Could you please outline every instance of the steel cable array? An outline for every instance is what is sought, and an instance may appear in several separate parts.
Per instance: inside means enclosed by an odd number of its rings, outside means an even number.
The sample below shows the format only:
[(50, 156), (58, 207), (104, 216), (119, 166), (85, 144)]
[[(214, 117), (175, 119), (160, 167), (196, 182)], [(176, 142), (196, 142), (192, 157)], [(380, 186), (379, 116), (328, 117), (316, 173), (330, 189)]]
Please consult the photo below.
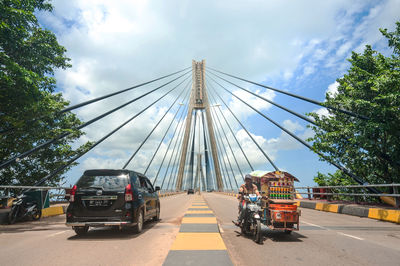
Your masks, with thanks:
[(113, 130), (96, 142), (87, 150), (83, 152), (78, 154), (71, 159), (65, 164), (46, 176), (36, 183), (35, 186), (41, 185), (43, 183), (63, 170), (74, 162), (88, 152), (108, 138), (127, 124), (136, 118), (156, 103), (158, 102), (174, 90), (183, 83), (183, 81), (177, 85), (164, 94), (145, 108), (141, 111), (129, 119)]
[[(312, 151), (316, 153), (323, 158), (328, 162), (333, 165), (337, 168), (342, 171), (347, 175), (354, 179), (356, 181), (361, 184), (366, 184), (366, 182), (352, 173), (347, 169), (341, 165), (328, 159), (325, 155), (320, 152), (313, 149), (308, 143), (301, 139), (291, 132), (261, 112), (250, 105), (220, 84), (211, 77), (209, 78), (214, 81), (216, 83), (227, 92), (252, 109), (260, 115), (285, 132), (302, 144), (307, 147)], [(371, 192), (376, 193), (380, 192), (377, 189), (373, 188), (368, 188)], [(222, 97), (217, 94), (220, 98), (222, 101)]]
[[(160, 89), (182, 77), (190, 72), (190, 71), (152, 90), (140, 96), (121, 105), (107, 112), (102, 114), (75, 128), (77, 130), (79, 130), (99, 120), (132, 103)], [(64, 138), (72, 134), (72, 132), (68, 132), (61, 134), (56, 137), (41, 144), (21, 154), (17, 155), (6, 161), (0, 164), (0, 169), (5, 167), (20, 160), (33, 153), (45, 147), (46, 147), (60, 139)]]

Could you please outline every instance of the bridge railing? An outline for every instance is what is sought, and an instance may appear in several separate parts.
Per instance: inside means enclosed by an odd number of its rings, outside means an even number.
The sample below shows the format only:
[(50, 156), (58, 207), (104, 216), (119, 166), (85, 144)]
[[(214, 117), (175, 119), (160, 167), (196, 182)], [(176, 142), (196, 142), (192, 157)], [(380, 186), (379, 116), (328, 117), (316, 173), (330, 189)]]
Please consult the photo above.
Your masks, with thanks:
[[(302, 195), (306, 195), (309, 200), (317, 198), (332, 200), (336, 196), (347, 196), (353, 198), (354, 202), (358, 203), (361, 197), (379, 197), (384, 201), (400, 209), (400, 197), (399, 190), (400, 184), (393, 184), (378, 184), (358, 185), (336, 186), (318, 186), (310, 187), (312, 186), (300, 187), (295, 187), (296, 193)], [(383, 193), (377, 194), (354, 192), (359, 189), (364, 189), (369, 187), (380, 188), (392, 188), (393, 193)], [(344, 190), (342, 189), (350, 191), (353, 190), (353, 192), (335, 192), (335, 190)], [(306, 190), (306, 192), (302, 191)]]
[[(15, 193), (16, 189), (20, 194), (24, 189), (45, 190), (54, 190), (57, 192), (53, 193), (49, 193), (49, 199), (51, 203), (63, 203), (63, 202), (67, 203), (70, 195), (69, 192), (72, 188), (70, 187), (60, 187), (38, 186), (22, 186), (4, 185), (0, 185), (0, 198), (4, 199), (6, 198), (10, 198), (11, 196), (10, 194), (10, 190), (14, 190)], [(160, 191), (159, 190), (158, 195), (161, 197), (170, 196), (182, 193), (182, 192)]]

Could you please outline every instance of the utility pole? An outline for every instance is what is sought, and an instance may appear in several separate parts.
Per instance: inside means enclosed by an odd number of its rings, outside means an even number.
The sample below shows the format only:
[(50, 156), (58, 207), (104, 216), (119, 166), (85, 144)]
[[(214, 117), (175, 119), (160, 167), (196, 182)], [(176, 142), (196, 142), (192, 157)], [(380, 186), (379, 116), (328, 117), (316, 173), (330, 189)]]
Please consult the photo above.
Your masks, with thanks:
[[(211, 154), (213, 161), (216, 178), (217, 189), (220, 191), (224, 189), (220, 170), (215, 136), (207, 93), (205, 86), (205, 59), (197, 63), (194, 59), (192, 62), (192, 89), (190, 98), (185, 130), (182, 148), (176, 187), (177, 190), (182, 190), (183, 179), (189, 140), (193, 112), (198, 110), (205, 111), (206, 115), (206, 121), (210, 142)], [(204, 155), (207, 157), (209, 153), (208, 152)], [(209, 162), (208, 158), (206, 158), (206, 162)]]

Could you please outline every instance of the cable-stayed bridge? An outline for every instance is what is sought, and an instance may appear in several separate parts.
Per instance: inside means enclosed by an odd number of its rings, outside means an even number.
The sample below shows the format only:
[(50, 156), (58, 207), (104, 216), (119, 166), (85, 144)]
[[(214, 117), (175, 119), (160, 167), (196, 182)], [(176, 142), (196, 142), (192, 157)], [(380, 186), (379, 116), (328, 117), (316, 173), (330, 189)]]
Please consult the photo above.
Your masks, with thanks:
[[(179, 105), (163, 136), (148, 162), (144, 175), (151, 169), (157, 174), (150, 177), (154, 185), (160, 185), (162, 190), (176, 190), (199, 189), (205, 191), (215, 190), (220, 191), (237, 189), (245, 174), (254, 170), (254, 164), (244, 150), (228, 120), (234, 120), (251, 140), (265, 159), (265, 169), (280, 170), (268, 154), (269, 150), (264, 150), (239, 118), (240, 116), (229, 107), (228, 99), (232, 98), (242, 103), (261, 117), (268, 123), (272, 124), (289, 135), (294, 139), (329, 162), (359, 183), (365, 185), (364, 181), (336, 162), (330, 160), (322, 153), (313, 149), (311, 145), (267, 115), (248, 103), (231, 90), (238, 89), (261, 100), (267, 104), (272, 105), (310, 124), (315, 124), (312, 119), (236, 84), (236, 80), (292, 97), (298, 100), (310, 103), (359, 119), (369, 119), (364, 116), (343, 109), (332, 107), (312, 99), (251, 81), (207, 66), (204, 60), (200, 62), (193, 61), (192, 66), (170, 74), (115, 92), (68, 107), (59, 112), (63, 113), (74, 110), (142, 87), (150, 87), (154, 82), (165, 81), (162, 85), (150, 89), (141, 95), (91, 119), (81, 125), (76, 129), (82, 129), (94, 123), (101, 123), (102, 119), (123, 108), (141, 101), (146, 103), (146, 96), (157, 93), (162, 96), (151, 102), (143, 109), (122, 123), (116, 128), (109, 132), (104, 132), (104, 136), (98, 140), (94, 140), (94, 144), (85, 152), (77, 155), (46, 176), (35, 185), (41, 185), (62, 171), (85, 154), (90, 152), (128, 124), (135, 123), (135, 119), (157, 104), (171, 95), (177, 95), (173, 100), (165, 113), (121, 167), (135, 169), (132, 160), (138, 155), (145, 144), (160, 125), (175, 106)], [(71, 133), (67, 132), (57, 136), (20, 154), (11, 154), (7, 160), (0, 163), (0, 169), (12, 166), (31, 154), (44, 150), (47, 146), (57, 144), (58, 140), (68, 137)], [(154, 160), (164, 142), (168, 147), (158, 168), (154, 170)], [(367, 188), (373, 193), (379, 193), (376, 188)]]
[[(270, 151), (263, 149), (237, 112), (228, 104), (232, 98), (246, 106), (267, 123), (274, 126), (327, 161), (360, 184), (352, 187), (366, 189), (360, 194), (349, 194), (360, 198), (366, 195), (381, 196), (379, 188), (388, 184), (370, 185), (338, 163), (330, 160), (304, 140), (234, 92), (238, 89), (258, 99), (268, 105), (272, 105), (309, 124), (315, 125), (314, 120), (283, 105), (275, 102), (238, 84), (237, 81), (259, 87), (292, 97), (300, 102), (307, 102), (356, 119), (368, 120), (370, 118), (346, 110), (330, 106), (309, 98), (265, 85), (207, 66), (204, 60), (199, 62), (193, 61), (192, 66), (146, 82), (65, 108), (60, 113), (72, 111), (144, 87), (144, 93), (132, 99), (125, 99), (123, 103), (82, 123), (77, 129), (84, 129), (88, 126), (102, 121), (123, 108), (140, 103), (145, 107), (126, 118), (116, 127), (102, 133), (102, 137), (93, 141), (93, 146), (65, 162), (57, 169), (50, 172), (33, 186), (42, 186), (86, 154), (91, 153), (123, 128), (135, 122), (152, 107), (167, 102), (168, 106), (160, 118), (118, 168), (136, 170), (135, 160), (157, 131), (162, 131), (162, 137), (153, 148), (151, 156), (146, 157), (145, 167), (142, 173), (150, 178), (154, 186), (161, 186), (161, 221), (146, 223), (141, 234), (135, 234), (128, 230), (117, 231), (104, 228), (95, 228), (82, 237), (76, 236), (72, 230), (65, 228), (65, 215), (55, 216), (65, 212), (66, 204), (47, 208), (61, 211), (57, 213), (46, 212), (49, 217), (38, 222), (24, 222), (13, 225), (0, 225), (0, 264), (9, 265), (77, 264), (82, 265), (287, 265), (295, 264), (318, 265), (397, 265), (400, 258), (400, 211), (395, 208), (368, 206), (312, 198), (300, 200), (295, 204), (301, 209), (300, 230), (290, 234), (268, 231), (262, 245), (255, 244), (251, 236), (243, 236), (231, 221), (237, 218), (237, 200), (230, 191), (237, 191), (247, 173), (257, 170), (256, 164), (237, 136), (237, 129), (242, 130), (265, 162), (265, 170), (281, 171), (280, 166), (271, 158)], [(31, 154), (38, 153), (73, 133), (65, 132), (22, 153), (13, 153), (4, 161), (0, 163), (0, 170), (14, 166)], [(196, 190), (200, 195), (186, 195), (181, 191)], [(13, 128), (3, 130), (0, 134), (12, 134)], [(147, 96), (155, 96), (150, 102)], [(5, 209), (0, 209), (0, 218)], [(389, 184), (395, 189), (397, 184)], [(393, 222), (384, 223), (378, 220)]]

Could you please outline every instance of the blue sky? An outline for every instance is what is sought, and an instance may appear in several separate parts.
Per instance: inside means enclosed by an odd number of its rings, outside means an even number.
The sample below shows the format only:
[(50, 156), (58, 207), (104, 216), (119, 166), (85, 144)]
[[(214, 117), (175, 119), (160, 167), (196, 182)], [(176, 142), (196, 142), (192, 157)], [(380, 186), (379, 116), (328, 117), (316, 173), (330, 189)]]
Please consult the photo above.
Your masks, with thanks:
[[(39, 20), (42, 25), (56, 33), (58, 40), (67, 49), (73, 68), (56, 71), (58, 90), (63, 92), (65, 98), (74, 104), (137, 84), (191, 65), (191, 60), (206, 60), (206, 65), (258, 82), (323, 102), (327, 90), (335, 91), (335, 80), (343, 75), (350, 65), (346, 60), (353, 51), (361, 52), (366, 44), (370, 44), (376, 49), (387, 54), (386, 43), (378, 29), (383, 28), (393, 29), (400, 9), (400, 1), (246, 1), (109, 1), (105, 0), (67, 1), (53, 1), (54, 7), (53, 13), (39, 13)], [(272, 158), (278, 167), (292, 173), (300, 179), (302, 185), (313, 185), (313, 177), (319, 171), (324, 173), (336, 171), (332, 166), (319, 161), (317, 156), (246, 107), (231, 98), (229, 105), (240, 117), (246, 126)], [(73, 184), (84, 170), (90, 168), (120, 168), (163, 115), (174, 96), (149, 109), (139, 118), (79, 160), (80, 164), (67, 173), (67, 184)], [(85, 129), (86, 135), (73, 145), (79, 145), (88, 140), (97, 140), (161, 95), (155, 94), (132, 106), (128, 107)], [(273, 119), (301, 137), (305, 138), (312, 135), (305, 122), (256, 98), (237, 91), (244, 98)], [(322, 109), (314, 105), (238, 81), (234, 82), (302, 114), (314, 111), (324, 113)], [(76, 114), (83, 120), (87, 120), (153, 88), (163, 83), (159, 83), (77, 110)], [(168, 123), (164, 123), (155, 132), (129, 167), (139, 171), (144, 170)], [(266, 160), (258, 154), (240, 127), (231, 119), (236, 135), (250, 156), (257, 169), (271, 169)], [(164, 142), (149, 173), (149, 177), (154, 177), (168, 144)], [(177, 107), (176, 105), (166, 119), (171, 119)], [(231, 90), (238, 90), (228, 85)]]

